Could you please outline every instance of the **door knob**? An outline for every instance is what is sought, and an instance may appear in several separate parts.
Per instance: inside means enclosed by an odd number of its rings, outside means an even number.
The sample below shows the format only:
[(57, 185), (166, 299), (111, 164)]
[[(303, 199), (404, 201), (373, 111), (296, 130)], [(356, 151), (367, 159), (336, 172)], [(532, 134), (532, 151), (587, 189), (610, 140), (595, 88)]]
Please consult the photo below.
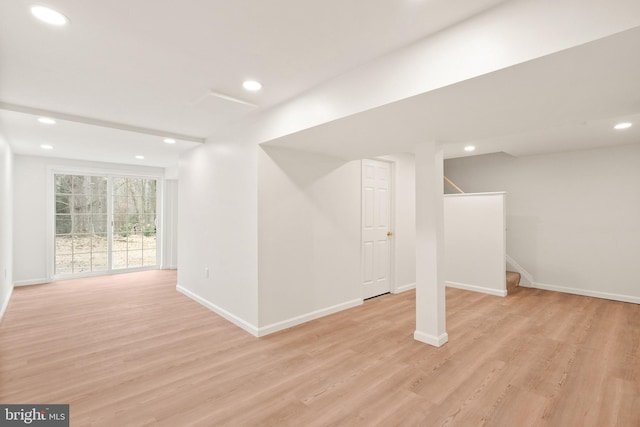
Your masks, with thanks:
[(394, 234), (390, 231), (388, 231), (387, 234), (388, 237), (390, 237)]

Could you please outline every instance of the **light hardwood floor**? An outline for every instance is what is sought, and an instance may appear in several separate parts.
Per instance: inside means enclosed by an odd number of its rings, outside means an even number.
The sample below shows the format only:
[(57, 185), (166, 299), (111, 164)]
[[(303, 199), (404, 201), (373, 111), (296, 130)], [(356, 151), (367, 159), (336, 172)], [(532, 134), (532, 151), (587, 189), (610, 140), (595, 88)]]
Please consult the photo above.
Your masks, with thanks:
[(0, 403), (70, 403), (72, 426), (188, 426), (265, 426), (374, 426), (455, 425), (528, 426), (640, 426), (640, 306), (539, 290), (521, 289), (506, 299), (448, 288), (447, 293), (449, 343), (438, 349), (414, 341), (415, 292), (383, 296), (356, 307), (258, 340), (177, 292), (175, 271), (152, 271), (132, 274), (59, 282), (55, 284), (17, 288), (0, 327)]

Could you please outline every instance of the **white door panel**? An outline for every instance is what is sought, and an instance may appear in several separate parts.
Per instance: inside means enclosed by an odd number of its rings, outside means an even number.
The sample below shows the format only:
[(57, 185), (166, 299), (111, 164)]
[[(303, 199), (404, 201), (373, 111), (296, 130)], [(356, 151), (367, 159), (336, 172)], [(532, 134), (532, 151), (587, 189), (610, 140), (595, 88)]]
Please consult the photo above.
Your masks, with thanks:
[(390, 246), (389, 242), (390, 236), (386, 233), (390, 232), (390, 209), (391, 205), (390, 182), (390, 176), (391, 168), (389, 163), (371, 160), (363, 160), (362, 165), (362, 257), (363, 279), (363, 298), (368, 298), (389, 292), (391, 287), (390, 274)]

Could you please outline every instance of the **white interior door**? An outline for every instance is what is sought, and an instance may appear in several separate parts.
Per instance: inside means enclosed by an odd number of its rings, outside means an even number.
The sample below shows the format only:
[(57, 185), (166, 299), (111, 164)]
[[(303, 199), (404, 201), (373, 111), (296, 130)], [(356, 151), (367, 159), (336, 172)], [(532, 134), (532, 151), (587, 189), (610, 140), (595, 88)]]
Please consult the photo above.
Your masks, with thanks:
[(390, 274), (390, 240), (391, 236), (390, 221), (391, 193), (390, 176), (390, 164), (385, 162), (372, 160), (362, 160), (362, 252), (363, 274), (363, 298), (369, 298), (389, 292), (391, 287)]

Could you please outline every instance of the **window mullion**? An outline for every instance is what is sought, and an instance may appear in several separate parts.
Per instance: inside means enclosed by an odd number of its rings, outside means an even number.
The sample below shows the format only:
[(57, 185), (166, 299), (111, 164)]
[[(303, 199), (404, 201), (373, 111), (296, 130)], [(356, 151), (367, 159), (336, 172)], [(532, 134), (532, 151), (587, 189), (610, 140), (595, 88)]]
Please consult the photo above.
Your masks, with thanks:
[(113, 269), (113, 237), (114, 233), (113, 200), (114, 199), (113, 192), (113, 176), (109, 174), (107, 181), (107, 249), (107, 271), (112, 273)]

